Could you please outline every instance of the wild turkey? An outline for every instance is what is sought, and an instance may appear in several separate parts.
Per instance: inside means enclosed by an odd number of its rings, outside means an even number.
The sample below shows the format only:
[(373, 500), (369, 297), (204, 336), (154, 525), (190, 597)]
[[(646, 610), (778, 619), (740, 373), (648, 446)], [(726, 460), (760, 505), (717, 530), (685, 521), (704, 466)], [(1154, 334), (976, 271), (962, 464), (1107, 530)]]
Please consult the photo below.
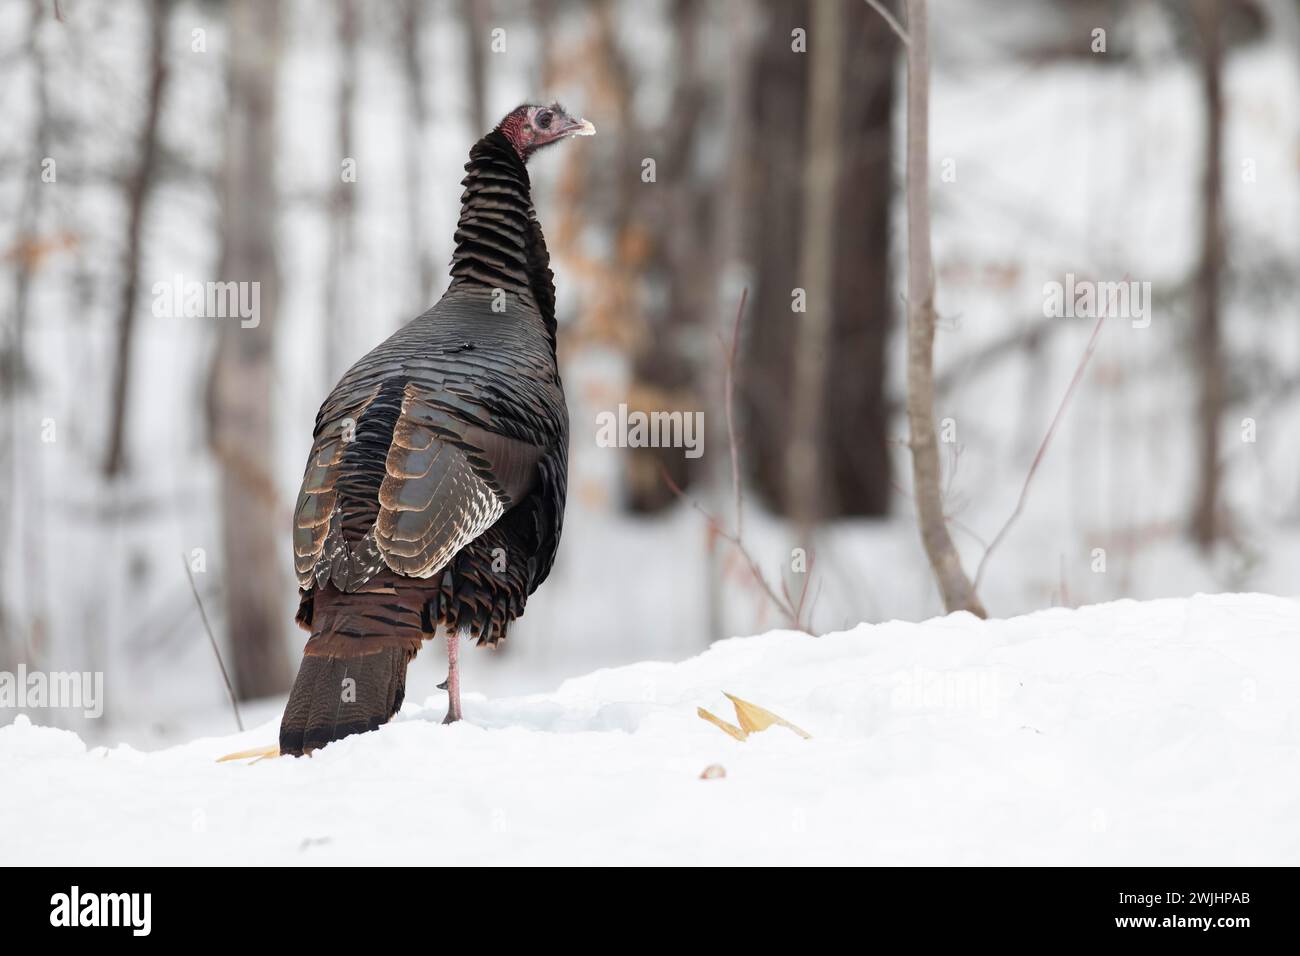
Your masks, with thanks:
[(295, 513), (293, 544), (301, 597), (297, 620), (311, 635), (280, 726), (280, 752), (299, 755), (353, 733), (373, 730), (389, 720), (402, 704), (408, 663), (440, 624), (448, 637), (448, 722), (461, 718), (457, 648), (462, 634), (495, 647), (552, 567), (561, 532), (566, 491), (568, 419), (556, 361), (553, 277), (546, 245), (532, 205), (526, 162), (538, 149), (572, 135), (591, 135), (595, 127), (555, 106), (521, 105), (470, 149), (448, 289), (438, 303), (367, 354), (346, 373), (321, 407)]

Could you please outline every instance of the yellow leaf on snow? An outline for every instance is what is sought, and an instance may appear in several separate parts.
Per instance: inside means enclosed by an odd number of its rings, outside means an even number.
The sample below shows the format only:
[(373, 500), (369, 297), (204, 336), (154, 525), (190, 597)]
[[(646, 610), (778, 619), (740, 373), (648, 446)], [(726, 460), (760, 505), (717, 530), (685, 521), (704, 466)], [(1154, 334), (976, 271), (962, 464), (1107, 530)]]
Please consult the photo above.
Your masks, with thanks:
[(228, 754), (218, 758), (216, 762), (224, 762), (252, 758), (256, 758), (253, 763), (263, 759), (271, 759), (281, 755), (278, 745), (271, 745)]
[(700, 717), (714, 724), (736, 739), (744, 742), (751, 733), (760, 732), (774, 725), (785, 727), (805, 739), (810, 739), (812, 735), (776, 714), (750, 702), (724, 692), (725, 696), (731, 701), (736, 712), (739, 727), (717, 717), (703, 708), (697, 708), (697, 712)]
[(760, 732), (775, 724), (791, 730), (805, 739), (811, 739), (810, 734), (768, 710), (724, 692), (724, 696), (731, 700), (736, 711), (739, 724), (746, 734)]
[(714, 715), (702, 707), (697, 707), (697, 714), (702, 718), (718, 727), (739, 741), (744, 741), (747, 735), (745, 731)]

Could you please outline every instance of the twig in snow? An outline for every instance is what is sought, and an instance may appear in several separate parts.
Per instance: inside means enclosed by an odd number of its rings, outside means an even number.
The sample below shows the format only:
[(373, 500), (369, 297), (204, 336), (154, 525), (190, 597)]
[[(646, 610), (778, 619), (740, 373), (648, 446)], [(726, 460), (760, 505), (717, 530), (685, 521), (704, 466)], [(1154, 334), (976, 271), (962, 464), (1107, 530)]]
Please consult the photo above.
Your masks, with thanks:
[(239, 731), (243, 733), (244, 729), (235, 693), (219, 650), (197, 588), (189, 563), (183, 552), (181, 556), (195, 601), (198, 606), (202, 621), (227, 689), (231, 704)]
[(978, 591), (989, 558), (1021, 513), (1026, 502), (1030, 486), (1072, 395), (1079, 383), (1095, 349), (1106, 315), (1103, 311), (1095, 326), (1083, 355), (1030, 467), (1015, 508), (986, 550), (977, 569), (974, 586)]

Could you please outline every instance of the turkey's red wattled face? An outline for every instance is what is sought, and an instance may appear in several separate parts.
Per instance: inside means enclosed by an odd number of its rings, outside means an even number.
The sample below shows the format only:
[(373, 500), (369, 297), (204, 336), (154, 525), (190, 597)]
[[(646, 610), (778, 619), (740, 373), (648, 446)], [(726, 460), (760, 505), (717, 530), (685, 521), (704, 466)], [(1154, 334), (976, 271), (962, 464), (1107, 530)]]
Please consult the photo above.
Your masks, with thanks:
[(557, 103), (549, 106), (533, 105), (522, 105), (513, 111), (499, 124), (498, 129), (511, 143), (522, 160), (526, 161), (536, 150), (570, 136), (589, 136), (595, 134), (595, 127), (589, 122), (578, 117), (571, 116)]

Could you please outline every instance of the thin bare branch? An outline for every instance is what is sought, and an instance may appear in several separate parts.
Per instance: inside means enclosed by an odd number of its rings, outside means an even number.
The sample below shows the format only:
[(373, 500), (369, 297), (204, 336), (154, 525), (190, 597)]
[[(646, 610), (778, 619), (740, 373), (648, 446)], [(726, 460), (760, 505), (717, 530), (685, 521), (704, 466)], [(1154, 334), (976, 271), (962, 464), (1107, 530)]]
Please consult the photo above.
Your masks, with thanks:
[(183, 552), (181, 556), (195, 601), (198, 607), (202, 621), (228, 693), (238, 729), (242, 732), (244, 728), (237, 701), (237, 697), (225, 666), (198, 591), (189, 562)]
[(907, 31), (898, 20), (884, 5), (880, 0), (866, 0), (867, 4), (881, 16), (906, 47), (911, 47), (911, 40)]
[(738, 351), (739, 331), (748, 292), (747, 287), (742, 292), (733, 325), (730, 347), (723, 345), (726, 362), (724, 373), (727, 428), (730, 452), (735, 513), (735, 531), (729, 531), (703, 506), (688, 495), (673, 479), (661, 462), (660, 472), (665, 483), (675, 496), (688, 503), (705, 518), (712, 533), (731, 544), (746, 565), (749, 572), (768, 600), (785, 617), (789, 627), (809, 634), (813, 633), (805, 623), (802, 613), (812, 569), (811, 556), (799, 602), (795, 603), (783, 579), (781, 587), (784, 595), (778, 593), (769, 582), (757, 562), (744, 543), (743, 532), (743, 495), (739, 464), (738, 444), (734, 422), (734, 387), (736, 358)]
[(731, 340), (724, 371), (724, 389), (725, 415), (729, 445), (734, 504), (735, 508), (735, 529), (738, 537), (743, 536), (743, 497), (738, 458), (738, 445), (734, 423), (734, 370), (738, 348), (740, 324), (747, 299), (748, 290), (747, 286), (742, 292), (733, 324)]
[(720, 524), (714, 516), (697, 501), (690, 497), (673, 479), (661, 463), (660, 468), (663, 479), (671, 491), (680, 499), (687, 502), (704, 517), (712, 532), (733, 546), (741, 557), (755, 581), (761, 588), (770, 602), (783, 614), (791, 627), (811, 635), (812, 631), (801, 622), (797, 610), (788, 598), (784, 598), (775, 591), (767, 580), (760, 567), (740, 538)]
[(1053, 436), (1095, 350), (1106, 316), (1103, 311), (1093, 330), (1084, 353), (1032, 462), (1014, 510), (987, 548), (978, 566), (973, 587), (978, 590), (991, 555), (1020, 515), (1025, 505), (1031, 484)]

